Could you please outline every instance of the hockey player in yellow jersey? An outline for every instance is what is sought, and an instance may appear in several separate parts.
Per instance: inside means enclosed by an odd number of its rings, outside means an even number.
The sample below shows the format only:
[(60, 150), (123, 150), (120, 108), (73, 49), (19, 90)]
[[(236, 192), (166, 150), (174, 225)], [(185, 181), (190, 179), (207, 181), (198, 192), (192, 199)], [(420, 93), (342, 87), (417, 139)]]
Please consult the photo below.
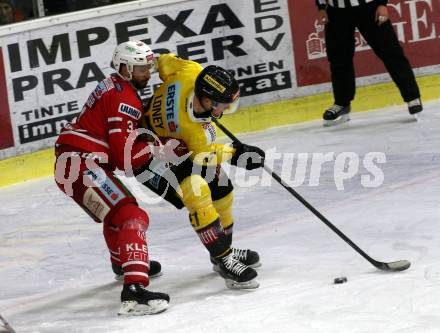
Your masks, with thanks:
[[(152, 172), (146, 181), (138, 178), (143, 184), (170, 202), (179, 209), (184, 207), (188, 208), (191, 225), (208, 251), (215, 270), (225, 279), (226, 286), (233, 289), (258, 288), (257, 274), (254, 268), (260, 266), (258, 253), (248, 249), (238, 249), (231, 247), (233, 224), (232, 204), (233, 200), (233, 185), (219, 164), (228, 161), (233, 165), (251, 170), (263, 166), (265, 154), (261, 149), (240, 143), (224, 144), (215, 143), (216, 137), (216, 128), (210, 117), (220, 118), (225, 113), (232, 113), (237, 109), (239, 100), (239, 86), (232, 74), (220, 67), (212, 65), (204, 68), (198, 63), (180, 58), (172, 54), (163, 54), (157, 60), (159, 75), (163, 82), (155, 92), (145, 110), (145, 127), (163, 140), (171, 138), (184, 142), (191, 156), (179, 165), (166, 165), (153, 162), (141, 172)], [(176, 179), (177, 184), (172, 184), (171, 179)]]

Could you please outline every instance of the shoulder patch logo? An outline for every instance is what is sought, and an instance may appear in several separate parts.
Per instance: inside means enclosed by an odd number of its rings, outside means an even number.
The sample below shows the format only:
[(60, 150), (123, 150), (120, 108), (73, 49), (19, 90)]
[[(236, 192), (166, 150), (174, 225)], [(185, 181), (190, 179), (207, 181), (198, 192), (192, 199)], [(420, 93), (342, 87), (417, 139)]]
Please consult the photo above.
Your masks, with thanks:
[(202, 125), (207, 141), (208, 144), (212, 144), (216, 139), (216, 130), (214, 126), (210, 123), (206, 123)]
[(123, 90), (123, 87), (117, 82), (116, 81), (114, 85), (117, 91), (120, 92)]
[(112, 79), (113, 78), (109, 77), (103, 80), (103, 81), (105, 85), (107, 88), (107, 90), (112, 90), (110, 89), (114, 88), (114, 84)]
[(136, 120), (139, 120), (141, 116), (141, 112), (137, 109), (129, 105), (122, 103), (120, 103), (119, 107), (118, 112), (127, 115), (132, 118)]
[(96, 99), (100, 99), (104, 93), (108, 91), (108, 87), (105, 82), (106, 81), (101, 81), (97, 86), (95, 89), (93, 93)]

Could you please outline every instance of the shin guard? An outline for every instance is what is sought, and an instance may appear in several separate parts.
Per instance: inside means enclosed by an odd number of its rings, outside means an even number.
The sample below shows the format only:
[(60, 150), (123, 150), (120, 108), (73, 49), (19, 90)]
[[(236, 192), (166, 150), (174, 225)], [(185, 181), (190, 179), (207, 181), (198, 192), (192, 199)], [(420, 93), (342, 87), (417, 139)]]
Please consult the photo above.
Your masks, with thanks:
[(225, 236), (230, 247), (232, 243), (233, 225), (232, 205), (233, 203), (233, 192), (227, 193), (227, 195), (220, 199), (213, 201), (213, 205), (218, 213), (220, 218), (220, 222), (224, 230)]
[(119, 227), (118, 244), (120, 251), (120, 264), (124, 271), (124, 284), (139, 282), (146, 286), (150, 283), (148, 273), (149, 269), (148, 262), (149, 262), (146, 235), (149, 221), (146, 212), (136, 205), (131, 204), (122, 207), (115, 215), (111, 223)]

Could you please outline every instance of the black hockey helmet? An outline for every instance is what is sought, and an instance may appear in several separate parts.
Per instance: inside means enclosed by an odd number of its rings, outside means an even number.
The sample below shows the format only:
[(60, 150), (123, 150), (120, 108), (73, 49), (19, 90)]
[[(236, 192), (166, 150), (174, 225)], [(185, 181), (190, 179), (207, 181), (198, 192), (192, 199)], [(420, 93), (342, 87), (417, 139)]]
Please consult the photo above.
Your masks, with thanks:
[(195, 84), (195, 93), (198, 98), (207, 97), (216, 102), (221, 103), (232, 103), (236, 101), (239, 96), (239, 86), (233, 75), (229, 72), (221, 67), (214, 65), (210, 65), (202, 70), (197, 77)]

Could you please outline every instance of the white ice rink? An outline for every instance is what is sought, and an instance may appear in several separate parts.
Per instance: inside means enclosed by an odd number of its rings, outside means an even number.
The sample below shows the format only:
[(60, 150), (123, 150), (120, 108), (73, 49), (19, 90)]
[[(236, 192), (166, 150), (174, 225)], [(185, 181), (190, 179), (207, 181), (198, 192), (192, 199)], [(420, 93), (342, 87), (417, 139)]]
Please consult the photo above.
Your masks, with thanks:
[[(343, 182), (344, 190), (337, 190), (334, 176), (335, 162), (324, 163), (317, 186), (312, 186), (317, 178), (310, 179), (310, 159), (306, 174), (299, 172), (295, 176), (305, 175), (305, 181), (296, 190), (373, 258), (382, 261), (409, 260), (413, 263), (409, 270), (397, 273), (386, 273), (377, 270), (336, 235), (275, 182), (270, 186), (235, 187), (235, 246), (259, 250), (263, 266), (258, 269), (260, 288), (253, 291), (227, 290), (221, 278), (212, 271), (208, 256), (189, 224), (186, 211), (178, 211), (166, 203), (141, 204), (150, 214), (149, 243), (151, 258), (161, 261), (164, 275), (151, 281), (150, 289), (170, 293), (171, 301), (168, 311), (154, 316), (123, 318), (117, 316), (121, 286), (113, 277), (100, 225), (95, 223), (68, 198), (58, 191), (51, 177), (0, 189), (0, 312), (17, 332), (137, 332), (246, 333), (250, 332), (337, 333), (421, 333), (440, 333), (440, 101), (426, 103), (421, 122), (412, 121), (404, 106), (353, 115), (352, 121), (339, 127), (325, 128), (318, 121), (239, 136), (247, 143), (284, 153), (333, 153), (354, 152), (360, 157), (359, 173)], [(371, 174), (362, 165), (366, 153), (383, 152), (387, 163), (378, 164), (384, 175), (383, 184), (374, 188), (363, 187), (361, 177)], [(334, 286), (333, 278), (346, 275), (348, 283)], [(262, 175), (257, 169), (249, 175)], [(281, 164), (277, 163), (274, 168), (279, 171)], [(151, 194), (141, 196), (144, 200)]]

